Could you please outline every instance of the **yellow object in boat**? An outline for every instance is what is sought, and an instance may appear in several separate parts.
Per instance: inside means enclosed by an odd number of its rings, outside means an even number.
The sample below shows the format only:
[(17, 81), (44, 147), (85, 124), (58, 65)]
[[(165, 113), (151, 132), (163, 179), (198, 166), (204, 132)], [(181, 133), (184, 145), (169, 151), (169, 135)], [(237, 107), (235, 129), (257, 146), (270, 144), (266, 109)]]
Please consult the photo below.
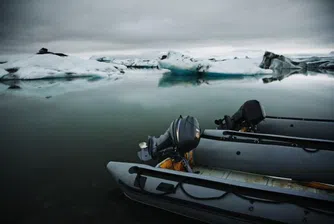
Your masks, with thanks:
[[(171, 158), (168, 158), (166, 159), (160, 163), (160, 168), (173, 170), (180, 171), (186, 171), (186, 170), (181, 161), (180, 162), (176, 162), (175, 160)], [(186, 160), (188, 160), (189, 165), (192, 167), (193, 163), (193, 152), (191, 151), (187, 153), (186, 152), (185, 156), (184, 156)]]

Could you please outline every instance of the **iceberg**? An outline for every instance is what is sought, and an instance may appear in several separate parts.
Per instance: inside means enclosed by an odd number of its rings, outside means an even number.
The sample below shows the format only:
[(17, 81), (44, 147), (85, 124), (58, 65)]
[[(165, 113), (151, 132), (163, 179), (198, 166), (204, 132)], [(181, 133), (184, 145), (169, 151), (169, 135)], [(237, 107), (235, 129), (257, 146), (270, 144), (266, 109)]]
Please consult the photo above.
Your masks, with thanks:
[(203, 60), (198, 60), (186, 55), (179, 53), (180, 52), (169, 51), (166, 55), (162, 55), (159, 61), (159, 67), (161, 68), (170, 70), (171, 72), (175, 74), (198, 73), (203, 72), (207, 72), (210, 66), (211, 65), (207, 62)]
[(12, 57), (8, 62), (0, 65), (0, 79), (4, 80), (5, 79), (35, 80), (42, 79), (63, 78), (78, 77), (91, 77), (95, 76), (102, 77), (109, 77), (115, 75), (122, 75), (126, 66), (102, 63), (91, 60), (87, 60), (72, 56), (61, 57), (54, 54), (36, 54), (23, 57), (19, 57), (16, 59)]
[(306, 63), (304, 62), (299, 62), (293, 61), (290, 59), (282, 55), (280, 55), (270, 52), (266, 51), (264, 54), (263, 59), (259, 66), (260, 67), (266, 69), (278, 70), (283, 69), (305, 69), (306, 67)]
[(334, 57), (329, 56), (327, 57), (314, 57), (316, 56), (311, 57), (297, 58), (293, 60), (285, 56), (276, 54), (272, 52), (266, 51), (263, 57), (263, 59), (260, 65), (261, 68), (268, 69), (276, 70), (289, 69), (297, 69), (307, 71), (305, 70), (313, 71), (330, 70), (334, 70)]
[(197, 59), (183, 54), (178, 52), (170, 51), (168, 53), (161, 56), (158, 62), (160, 68), (168, 69), (174, 74), (184, 75), (188, 74), (189, 75), (204, 74), (208, 76), (218, 76), (225, 75), (223, 76), (236, 75), (252, 75), (265, 74), (272, 73), (272, 71), (267, 69), (260, 68), (259, 65), (261, 61), (261, 58), (255, 58), (251, 59), (248, 57), (243, 58), (225, 59), (217, 59), (213, 58), (205, 59)]
[(111, 57), (105, 56), (93, 56), (89, 59), (98, 61), (100, 62), (111, 63), (125, 66), (128, 68), (144, 69), (147, 68), (149, 69), (158, 68), (158, 62), (157, 60), (143, 59), (136, 58), (134, 59), (116, 59)]

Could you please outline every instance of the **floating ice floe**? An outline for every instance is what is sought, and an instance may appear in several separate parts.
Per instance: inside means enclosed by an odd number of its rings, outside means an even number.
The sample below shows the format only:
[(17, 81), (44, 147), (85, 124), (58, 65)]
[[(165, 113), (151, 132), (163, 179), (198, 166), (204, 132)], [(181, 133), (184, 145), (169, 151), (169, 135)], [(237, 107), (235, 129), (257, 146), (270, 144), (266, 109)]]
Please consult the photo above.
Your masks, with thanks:
[(111, 63), (125, 66), (128, 68), (135, 68), (139, 69), (152, 68), (158, 68), (158, 62), (157, 60), (143, 59), (136, 58), (134, 59), (116, 59), (111, 57), (105, 56), (93, 56), (89, 59), (94, 60), (101, 62)]
[(204, 74), (209, 76), (222, 75), (228, 76), (229, 75), (252, 75), (265, 74), (272, 73), (272, 71), (267, 69), (263, 69), (259, 67), (260, 61), (261, 63), (261, 58), (252, 58), (244, 57), (246, 58), (223, 59), (210, 58), (208, 59), (197, 59), (183, 54), (178, 52), (170, 51), (166, 54), (161, 56), (160, 60), (158, 62), (160, 68), (168, 69), (174, 74), (186, 75), (187, 74)]
[(50, 54), (36, 54), (23, 57), (19, 57), (16, 59), (12, 57), (9, 61), (0, 65), (0, 79), (13, 79), (28, 80), (47, 79), (58, 78), (81, 77), (99, 76), (100, 77), (109, 77), (115, 75), (120, 75), (125, 72), (122, 70), (127, 68), (121, 65), (117, 65), (97, 62), (92, 60), (87, 60), (72, 56), (60, 57), (58, 55)]

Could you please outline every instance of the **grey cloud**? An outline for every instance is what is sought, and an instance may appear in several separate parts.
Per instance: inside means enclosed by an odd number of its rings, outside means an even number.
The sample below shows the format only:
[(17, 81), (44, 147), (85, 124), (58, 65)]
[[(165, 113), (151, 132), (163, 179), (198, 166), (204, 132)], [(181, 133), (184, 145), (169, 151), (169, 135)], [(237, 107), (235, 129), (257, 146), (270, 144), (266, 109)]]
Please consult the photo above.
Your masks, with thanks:
[(0, 24), (2, 28), (0, 36), (0, 51), (12, 52), (36, 51), (40, 46), (52, 46), (60, 50), (68, 52), (138, 48), (168, 48), (198, 44), (238, 45), (245, 43), (261, 43), (265, 46), (273, 42), (300, 42), (321, 47), (333, 47), (334, 42), (333, 1), (305, 0), (271, 0), (235, 0), (231, 1), (215, 0), (198, 1), (190, 0), (167, 0), (163, 1), (153, 0), (129, 0), (125, 1), (107, 0), (90, 1), (86, 0), (9, 0), (1, 3), (2, 17)]

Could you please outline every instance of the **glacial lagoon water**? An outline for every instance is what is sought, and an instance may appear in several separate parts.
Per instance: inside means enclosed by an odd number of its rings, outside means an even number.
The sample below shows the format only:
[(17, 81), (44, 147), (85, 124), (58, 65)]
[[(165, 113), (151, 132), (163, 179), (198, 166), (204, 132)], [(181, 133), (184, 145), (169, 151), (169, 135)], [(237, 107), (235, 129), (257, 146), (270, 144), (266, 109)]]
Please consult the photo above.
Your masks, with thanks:
[(1, 181), (3, 188), (0, 196), (8, 211), (4, 217), (9, 221), (21, 223), (133, 223), (171, 223), (168, 219), (186, 222), (188, 219), (130, 201), (123, 196), (107, 171), (105, 165), (111, 160), (137, 162), (136, 152), (140, 141), (145, 141), (148, 135), (160, 136), (174, 119), (181, 115), (192, 115), (198, 118), (201, 128), (214, 128), (214, 120), (226, 114), (231, 115), (248, 99), (257, 99), (262, 103), (268, 115), (281, 116), (334, 119), (334, 76), (330, 74), (294, 74), (288, 77), (253, 76), (251, 77), (235, 76), (220, 78), (191, 77), (185, 78), (163, 74), (159, 71), (144, 70), (130, 72), (120, 79), (87, 79), (17, 82), (21, 89), (15, 90), (7, 89), (12, 83), (0, 83), (0, 103)]

